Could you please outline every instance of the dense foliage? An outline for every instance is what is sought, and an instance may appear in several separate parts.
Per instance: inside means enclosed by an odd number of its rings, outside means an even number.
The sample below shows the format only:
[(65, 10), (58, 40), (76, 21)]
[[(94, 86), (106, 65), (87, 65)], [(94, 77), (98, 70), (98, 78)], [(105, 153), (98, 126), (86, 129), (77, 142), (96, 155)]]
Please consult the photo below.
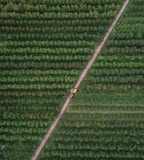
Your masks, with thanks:
[(1, 149), (0, 154), (0, 159), (20, 159), (30, 159), (35, 150), (40, 142), (63, 103), (68, 93), (92, 54), (96, 45), (102, 37), (111, 23), (122, 4), (123, 0), (72, 0), (21, 0), (0, 0), (0, 76), (1, 74), (0, 83), (0, 145)]
[(74, 98), (66, 112), (45, 148), (40, 157), (41, 160), (84, 160), (90, 159), (93, 160), (128, 160), (144, 159), (144, 91), (144, 69), (143, 71), (144, 63), (144, 37), (143, 22), (142, 18), (144, 15), (142, 8), (144, 8), (144, 3), (140, 0), (131, 0), (127, 8), (106, 44), (102, 52), (98, 57), (84, 81), (83, 81), (77, 94)]

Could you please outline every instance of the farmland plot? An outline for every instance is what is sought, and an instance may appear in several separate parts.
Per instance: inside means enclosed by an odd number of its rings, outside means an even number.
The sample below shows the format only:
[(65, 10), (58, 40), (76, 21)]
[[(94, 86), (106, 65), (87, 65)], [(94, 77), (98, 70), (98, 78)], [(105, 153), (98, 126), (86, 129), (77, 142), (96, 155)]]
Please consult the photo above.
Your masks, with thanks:
[(144, 42), (144, 34), (142, 17), (144, 16), (143, 10), (144, 4), (141, 0), (132, 0), (113, 32), (110, 38), (107, 42), (102, 52), (98, 57), (84, 81), (83, 81), (77, 94), (71, 103), (65, 114), (42, 153), (40, 157), (41, 160), (45, 159), (52, 160), (56, 159), (61, 160), (74, 160), (76, 159), (81, 160), (83, 159), (104, 160), (108, 159), (113, 160), (128, 159), (135, 160), (144, 158), (144, 90)]
[(60, 109), (69, 91), (73, 85), (92, 54), (96, 45), (102, 37), (111, 23), (122, 4), (124, 0), (99, 0), (101, 1), (93, 0), (86, 1), (72, 0), (40, 0), (23, 1), (13, 0), (0, 0), (0, 74), (1, 75), (0, 82), (0, 133), (0, 158), (4, 160), (11, 159), (30, 159), (30, 158), (55, 117)]

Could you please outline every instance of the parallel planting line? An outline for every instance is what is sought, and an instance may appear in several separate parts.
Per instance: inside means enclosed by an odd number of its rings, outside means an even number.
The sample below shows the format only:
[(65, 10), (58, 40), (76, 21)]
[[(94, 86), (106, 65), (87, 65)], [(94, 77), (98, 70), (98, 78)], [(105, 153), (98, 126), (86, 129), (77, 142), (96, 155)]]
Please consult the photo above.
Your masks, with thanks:
[(80, 85), (82, 81), (91, 67), (97, 56), (100, 52), (107, 40), (111, 33), (118, 21), (125, 9), (129, 2), (129, 0), (125, 0), (125, 1), (122, 7), (119, 12), (116, 16), (113, 22), (109, 28), (105, 35), (101, 41), (97, 46), (91, 58), (87, 64), (79, 78), (70, 92), (68, 96), (59, 113), (53, 122), (51, 126), (42, 140), (40, 144), (34, 154), (31, 160), (36, 160), (38, 157), (43, 148), (51, 135), (57, 124), (61, 118), (65, 111), (73, 96), (73, 91), (76, 87), (76, 90)]

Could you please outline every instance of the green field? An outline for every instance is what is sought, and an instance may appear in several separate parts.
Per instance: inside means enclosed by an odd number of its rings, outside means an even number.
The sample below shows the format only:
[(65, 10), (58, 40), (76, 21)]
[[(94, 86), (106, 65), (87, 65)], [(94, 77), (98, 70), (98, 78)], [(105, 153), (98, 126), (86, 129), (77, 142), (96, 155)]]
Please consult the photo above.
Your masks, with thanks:
[(144, 15), (143, 9), (144, 5), (143, 1), (139, 0), (131, 0), (123, 15), (114, 30), (102, 51), (91, 68), (87, 76), (82, 83), (78, 91), (58, 125), (40, 156), (41, 160), (96, 160), (134, 160), (138, 159), (140, 160), (144, 159), (144, 84), (144, 31), (144, 27), (142, 18)]
[(22, 160), (26, 160), (30, 159), (61, 107), (65, 100), (70, 90), (78, 78), (81, 72), (87, 63), (90, 57), (93, 53), (96, 46), (104, 35), (125, 0), (80, 0), (82, 1), (76, 0), (40, 0), (42, 1), (34, 0), (25, 0), (21, 1), (17, 0), (0, 0), (0, 76), (0, 118), (0, 159), (5, 160)]

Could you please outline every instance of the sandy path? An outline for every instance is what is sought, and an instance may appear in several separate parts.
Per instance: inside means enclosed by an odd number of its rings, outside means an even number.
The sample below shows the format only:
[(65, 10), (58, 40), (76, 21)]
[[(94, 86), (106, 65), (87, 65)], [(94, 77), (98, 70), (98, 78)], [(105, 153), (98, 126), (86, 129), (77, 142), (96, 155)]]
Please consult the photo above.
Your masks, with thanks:
[(42, 140), (36, 151), (33, 156), (31, 160), (36, 160), (38, 157), (41, 151), (45, 145), (52, 133), (57, 124), (64, 113), (73, 96), (73, 91), (71, 91), (75, 88), (78, 88), (84, 78), (91, 67), (97, 56), (103, 47), (104, 45), (111, 33), (118, 21), (125, 9), (129, 2), (129, 0), (125, 0), (125, 2), (111, 25), (103, 38), (96, 48), (91, 58), (87, 64), (79, 78), (70, 92), (66, 100), (59, 113), (53, 122), (51, 126), (46, 134)]

